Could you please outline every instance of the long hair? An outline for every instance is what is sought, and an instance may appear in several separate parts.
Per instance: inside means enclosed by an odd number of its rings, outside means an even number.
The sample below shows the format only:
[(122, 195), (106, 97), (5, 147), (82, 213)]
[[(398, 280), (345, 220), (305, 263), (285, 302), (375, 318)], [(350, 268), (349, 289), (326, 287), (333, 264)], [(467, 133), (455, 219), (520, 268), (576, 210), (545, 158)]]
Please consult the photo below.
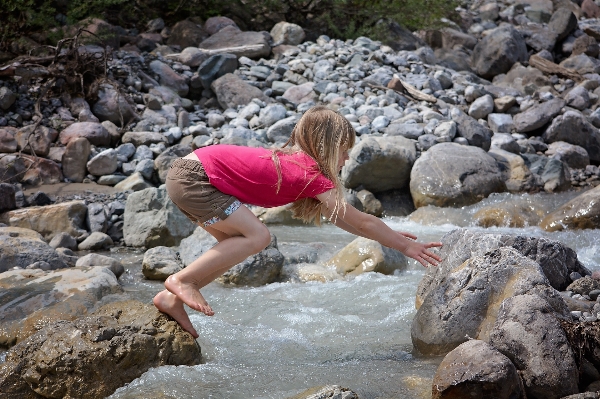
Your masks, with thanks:
[[(292, 153), (300, 150), (315, 160), (320, 172), (335, 185), (337, 194), (333, 215), (334, 219), (340, 209), (345, 210), (345, 203), (342, 186), (338, 173), (338, 161), (340, 152), (351, 149), (355, 145), (356, 132), (348, 120), (338, 113), (323, 106), (315, 106), (304, 113), (294, 128), (289, 139), (281, 149), (274, 150), (272, 157), (278, 173), (278, 189), (281, 182), (281, 174), (278, 153)], [(321, 202), (313, 198), (303, 198), (293, 202), (290, 208), (294, 217), (302, 220), (306, 223), (314, 223), (319, 226), (323, 215)]]

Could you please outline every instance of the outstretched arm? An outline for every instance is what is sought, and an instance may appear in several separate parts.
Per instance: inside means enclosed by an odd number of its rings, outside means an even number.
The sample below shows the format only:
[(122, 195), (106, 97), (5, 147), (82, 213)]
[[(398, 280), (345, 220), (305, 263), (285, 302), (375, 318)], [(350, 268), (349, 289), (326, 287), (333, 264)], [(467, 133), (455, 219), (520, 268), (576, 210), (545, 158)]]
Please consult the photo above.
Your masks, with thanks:
[(331, 190), (316, 197), (322, 202), (324, 212), (335, 225), (353, 234), (377, 241), (383, 245), (398, 250), (403, 254), (416, 260), (426, 267), (430, 264), (436, 266), (442, 260), (439, 256), (429, 251), (430, 248), (443, 246), (440, 242), (420, 243), (412, 240), (417, 237), (409, 233), (405, 233), (397, 232), (393, 230), (377, 217), (362, 212), (347, 203), (345, 209), (335, 208), (336, 190)]

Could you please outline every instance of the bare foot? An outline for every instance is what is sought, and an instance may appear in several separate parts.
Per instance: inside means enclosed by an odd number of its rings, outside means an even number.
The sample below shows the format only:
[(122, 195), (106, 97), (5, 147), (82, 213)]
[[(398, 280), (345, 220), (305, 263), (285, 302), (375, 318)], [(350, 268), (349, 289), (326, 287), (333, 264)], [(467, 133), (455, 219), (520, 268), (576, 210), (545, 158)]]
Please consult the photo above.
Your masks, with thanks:
[(165, 282), (165, 286), (169, 292), (177, 296), (177, 297), (191, 308), (203, 313), (208, 316), (213, 316), (214, 312), (199, 291), (193, 284), (181, 282), (175, 275), (170, 275)]
[(183, 329), (191, 334), (194, 338), (198, 338), (198, 334), (194, 328), (183, 306), (183, 302), (178, 297), (166, 290), (163, 290), (154, 297), (153, 302), (157, 309), (162, 312), (167, 314), (177, 321)]

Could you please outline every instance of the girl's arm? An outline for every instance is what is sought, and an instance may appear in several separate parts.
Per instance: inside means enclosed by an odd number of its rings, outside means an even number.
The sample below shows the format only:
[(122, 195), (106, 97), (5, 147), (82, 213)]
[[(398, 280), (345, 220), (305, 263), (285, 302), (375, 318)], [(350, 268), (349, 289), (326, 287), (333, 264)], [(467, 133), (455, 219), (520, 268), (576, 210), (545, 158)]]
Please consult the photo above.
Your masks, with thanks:
[(335, 203), (337, 196), (335, 190), (330, 191), (317, 195), (317, 199), (322, 202), (324, 208), (324, 212), (335, 225), (353, 234), (377, 241), (382, 245), (398, 250), (407, 256), (416, 260), (426, 267), (430, 264), (436, 266), (442, 260), (439, 256), (429, 251), (429, 248), (442, 246), (441, 242), (432, 242), (423, 244), (406, 238), (416, 238), (414, 235), (406, 233), (400, 233), (393, 230), (377, 217), (362, 212), (347, 203), (344, 212), (343, 208), (335, 209)]

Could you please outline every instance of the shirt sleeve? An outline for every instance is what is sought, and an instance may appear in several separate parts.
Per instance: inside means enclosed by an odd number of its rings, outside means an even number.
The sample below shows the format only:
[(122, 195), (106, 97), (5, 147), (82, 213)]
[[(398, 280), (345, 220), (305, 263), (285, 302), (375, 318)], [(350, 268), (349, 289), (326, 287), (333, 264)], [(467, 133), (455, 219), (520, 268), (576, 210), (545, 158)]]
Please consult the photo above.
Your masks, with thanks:
[(335, 188), (334, 183), (323, 175), (324, 174), (319, 173), (316, 178), (313, 179), (307, 186), (304, 191), (304, 197), (308, 197), (313, 198), (320, 194), (328, 191)]

